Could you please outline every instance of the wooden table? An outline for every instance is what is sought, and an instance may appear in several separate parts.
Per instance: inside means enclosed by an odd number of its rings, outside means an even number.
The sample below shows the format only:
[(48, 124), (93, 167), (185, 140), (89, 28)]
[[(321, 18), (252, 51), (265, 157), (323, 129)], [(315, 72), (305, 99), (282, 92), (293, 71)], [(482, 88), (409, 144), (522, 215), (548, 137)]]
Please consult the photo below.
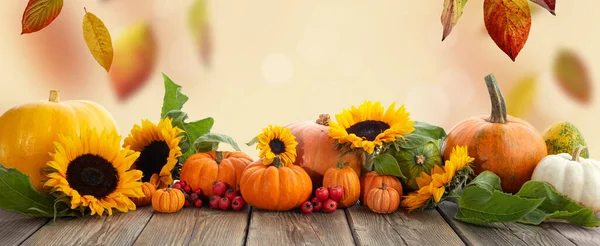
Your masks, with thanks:
[(374, 214), (364, 206), (357, 205), (345, 210), (339, 210), (331, 214), (317, 213), (305, 215), (298, 212), (272, 212), (249, 208), (242, 211), (220, 211), (207, 208), (185, 208), (177, 214), (167, 214), (155, 213), (151, 207), (144, 207), (128, 213), (101, 217), (79, 218), (62, 218), (53, 223), (50, 219), (25, 217), (18, 214), (0, 210), (0, 245), (212, 245), (389, 245), (578, 245), (600, 245), (600, 228), (584, 228), (556, 221), (546, 222), (539, 226), (531, 226), (513, 223), (501, 223), (484, 226), (476, 226), (453, 220), (457, 207), (451, 203), (442, 203), (439, 208), (408, 214), (402, 211), (387, 215)]

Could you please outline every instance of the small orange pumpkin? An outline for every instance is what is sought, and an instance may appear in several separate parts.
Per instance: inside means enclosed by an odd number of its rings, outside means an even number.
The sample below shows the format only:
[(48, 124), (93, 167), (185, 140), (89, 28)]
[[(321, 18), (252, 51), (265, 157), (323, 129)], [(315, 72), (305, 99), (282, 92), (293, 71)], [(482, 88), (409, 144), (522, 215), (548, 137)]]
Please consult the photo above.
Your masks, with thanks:
[(152, 196), (155, 191), (156, 193), (156, 187), (152, 184), (149, 182), (144, 182), (141, 187), (145, 197), (131, 197), (130, 199), (139, 207), (146, 206), (152, 204)]
[(181, 169), (180, 175), (180, 179), (188, 183), (192, 189), (201, 188), (204, 194), (209, 197), (213, 195), (212, 188), (213, 183), (217, 181), (222, 181), (227, 185), (237, 190), (240, 179), (243, 171), (252, 161), (251, 157), (242, 152), (214, 151), (202, 153), (196, 153), (187, 158)]
[(365, 198), (368, 192), (372, 189), (380, 187), (381, 183), (386, 183), (387, 187), (394, 188), (401, 195), (403, 191), (401, 182), (394, 176), (382, 175), (377, 174), (375, 171), (372, 171), (362, 175), (360, 179), (361, 187), (360, 201), (366, 205), (367, 201)]
[(157, 212), (166, 213), (173, 213), (177, 212), (183, 208), (185, 202), (185, 198), (183, 192), (178, 189), (165, 188), (156, 190), (152, 196), (152, 206)]
[(398, 209), (400, 202), (401, 198), (399, 193), (393, 188), (387, 186), (385, 182), (382, 182), (380, 188), (375, 188), (370, 190), (366, 197), (367, 201), (367, 205), (369, 209), (376, 213), (385, 214), (393, 213)]
[(297, 165), (282, 166), (280, 159), (277, 156), (271, 165), (264, 165), (261, 159), (249, 165), (242, 174), (240, 182), (240, 191), (246, 202), (256, 208), (275, 211), (286, 211), (296, 208), (309, 199), (312, 192), (312, 183), (310, 178), (304, 169)]
[(352, 168), (346, 164), (339, 162), (337, 167), (333, 167), (327, 170), (324, 176), (323, 183), (323, 187), (330, 188), (336, 186), (340, 186), (343, 190), (343, 194), (342, 198), (338, 202), (338, 208), (344, 208), (349, 207), (355, 204), (358, 200), (360, 196), (360, 181), (358, 176)]
[(326, 114), (321, 114), (318, 120), (314, 121), (300, 121), (292, 123), (286, 126), (296, 138), (298, 144), (296, 148), (297, 157), (294, 164), (303, 167), (310, 177), (313, 183), (313, 187), (321, 187), (324, 173), (330, 168), (336, 166), (338, 162), (346, 162), (360, 177), (362, 170), (362, 156), (353, 152), (347, 154), (340, 158), (342, 151), (334, 149), (334, 140), (328, 136), (329, 131), (328, 127), (330, 116)]

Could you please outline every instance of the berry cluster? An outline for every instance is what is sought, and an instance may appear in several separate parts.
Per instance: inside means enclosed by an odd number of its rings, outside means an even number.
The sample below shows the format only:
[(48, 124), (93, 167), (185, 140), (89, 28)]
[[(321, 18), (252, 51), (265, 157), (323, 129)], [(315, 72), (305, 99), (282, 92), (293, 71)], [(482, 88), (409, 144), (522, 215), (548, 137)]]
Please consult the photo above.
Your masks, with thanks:
[(182, 191), (185, 197), (185, 200), (184, 207), (188, 207), (193, 206), (198, 208), (202, 207), (203, 200), (204, 196), (203, 192), (201, 188), (197, 188), (194, 190), (184, 181), (176, 181), (171, 187), (171, 188), (176, 189), (178, 189)]
[(245, 205), (245, 201), (239, 193), (239, 192), (220, 181), (213, 183), (212, 189), (214, 195), (209, 198), (209, 203), (210, 207), (214, 209), (227, 210), (231, 208), (234, 210), (242, 210)]
[(328, 213), (332, 213), (336, 210), (338, 205), (337, 202), (341, 199), (343, 195), (343, 188), (339, 186), (335, 186), (328, 189), (324, 187), (319, 187), (315, 192), (315, 196), (310, 200), (303, 203), (301, 207), (302, 213), (308, 214), (309, 213), (321, 211), (321, 210)]

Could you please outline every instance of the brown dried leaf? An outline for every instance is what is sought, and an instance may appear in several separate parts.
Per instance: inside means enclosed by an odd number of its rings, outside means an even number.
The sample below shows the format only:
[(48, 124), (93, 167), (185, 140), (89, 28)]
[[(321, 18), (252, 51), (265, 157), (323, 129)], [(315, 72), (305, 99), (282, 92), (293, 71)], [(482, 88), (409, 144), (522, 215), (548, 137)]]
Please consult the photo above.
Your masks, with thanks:
[(592, 98), (592, 84), (587, 67), (581, 58), (574, 52), (570, 50), (563, 49), (559, 51), (554, 61), (553, 70), (554, 76), (560, 87), (567, 95), (579, 103), (584, 104), (589, 104)]

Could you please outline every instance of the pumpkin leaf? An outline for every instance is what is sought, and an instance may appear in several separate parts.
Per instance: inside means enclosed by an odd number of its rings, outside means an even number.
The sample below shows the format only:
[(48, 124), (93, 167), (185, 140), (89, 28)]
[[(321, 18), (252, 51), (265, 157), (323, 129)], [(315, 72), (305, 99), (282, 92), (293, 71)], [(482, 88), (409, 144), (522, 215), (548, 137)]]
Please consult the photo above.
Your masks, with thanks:
[(442, 41), (449, 35), (463, 13), (463, 10), (468, 0), (445, 0), (444, 2), (443, 9), (441, 17), (441, 21), (444, 28), (443, 32)]
[(559, 84), (560, 88), (571, 98), (577, 102), (583, 104), (588, 104), (591, 102), (592, 94), (591, 81), (587, 66), (579, 56), (574, 51), (564, 49), (559, 51), (554, 61), (553, 68), (554, 76)]
[(386, 154), (381, 154), (375, 157), (374, 162), (374, 169), (378, 175), (389, 175), (397, 177), (401, 179), (403, 183), (405, 183), (407, 179), (403, 174), (400, 168), (398, 163), (394, 157), (392, 155), (385, 153)]
[(507, 113), (510, 115), (521, 118), (527, 115), (530, 111), (534, 104), (536, 93), (537, 82), (536, 77), (531, 75), (521, 78), (517, 83), (511, 90), (508, 94), (506, 98)]
[(531, 0), (531, 2), (533, 2), (546, 9), (553, 15), (556, 15), (555, 10), (556, 0)]
[(206, 152), (216, 150), (218, 149), (219, 143), (226, 143), (230, 145), (237, 151), (241, 151), (241, 150), (235, 141), (230, 137), (226, 135), (217, 133), (207, 133), (197, 138), (193, 145), (196, 152)]
[(86, 13), (84, 16), (82, 26), (84, 39), (88, 48), (95, 59), (108, 73), (113, 61), (113, 51), (112, 40), (109, 32), (103, 22), (95, 15), (84, 9)]
[(413, 132), (404, 136), (404, 139), (400, 138), (395, 142), (396, 149), (399, 150), (399, 148), (410, 149), (416, 148), (422, 146), (428, 142), (437, 140), (442, 139), (446, 136), (445, 130), (441, 127), (429, 124), (424, 122), (416, 121), (413, 126), (415, 129)]
[(188, 100), (189, 98), (181, 92), (182, 86), (174, 83), (167, 75), (163, 73), (165, 92), (163, 99), (163, 103), (162, 107), (161, 118), (164, 118), (167, 113), (172, 110), (182, 110), (183, 106)]
[(205, 0), (196, 0), (191, 7), (188, 16), (188, 20), (189, 26), (193, 39), (194, 44), (198, 46), (202, 62), (206, 66), (210, 65), (212, 53), (212, 37), (210, 24), (208, 19), (207, 6)]
[(529, 5), (527, 0), (484, 0), (484, 20), (486, 28), (489, 35), (499, 48), (503, 51), (514, 61), (521, 50), (527, 41), (531, 26), (531, 15)]
[(49, 217), (54, 217), (54, 207), (55, 199), (51, 196), (47, 194), (43, 194), (34, 189), (32, 185), (29, 177), (18, 170), (14, 168), (6, 168), (0, 164), (0, 208), (10, 211), (19, 213), (26, 216)]
[(63, 6), (63, 0), (29, 0), (22, 17), (22, 31), (21, 35), (24, 34), (36, 32), (41, 30), (47, 26), (51, 23), (57, 18), (61, 11)]

